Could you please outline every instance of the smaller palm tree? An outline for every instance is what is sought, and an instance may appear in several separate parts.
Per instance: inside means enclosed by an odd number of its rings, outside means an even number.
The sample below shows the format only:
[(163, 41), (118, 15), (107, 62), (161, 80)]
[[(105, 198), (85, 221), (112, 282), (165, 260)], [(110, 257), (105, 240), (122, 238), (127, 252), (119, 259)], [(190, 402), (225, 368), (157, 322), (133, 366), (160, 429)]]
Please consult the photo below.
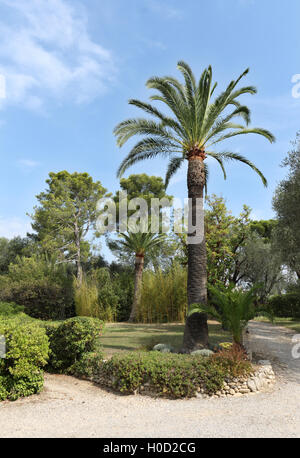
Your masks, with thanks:
[(165, 239), (165, 234), (154, 234), (150, 232), (129, 232), (127, 233), (120, 233), (120, 237), (123, 239), (118, 242), (119, 248), (124, 248), (135, 255), (135, 273), (134, 294), (132, 307), (130, 315), (129, 322), (133, 322), (136, 321), (138, 313), (138, 309), (141, 297), (141, 288), (145, 254), (152, 250), (155, 247), (163, 243)]
[(204, 312), (221, 322), (224, 328), (228, 329), (232, 334), (234, 343), (242, 346), (243, 342), (243, 332), (249, 321), (260, 315), (266, 316), (270, 321), (274, 321), (272, 315), (266, 311), (260, 310), (257, 309), (254, 304), (257, 296), (257, 291), (262, 285), (255, 285), (248, 291), (237, 290), (233, 284), (226, 291), (222, 291), (212, 286), (209, 286), (209, 290), (211, 294), (213, 305), (193, 304), (188, 315), (189, 316), (197, 312)]

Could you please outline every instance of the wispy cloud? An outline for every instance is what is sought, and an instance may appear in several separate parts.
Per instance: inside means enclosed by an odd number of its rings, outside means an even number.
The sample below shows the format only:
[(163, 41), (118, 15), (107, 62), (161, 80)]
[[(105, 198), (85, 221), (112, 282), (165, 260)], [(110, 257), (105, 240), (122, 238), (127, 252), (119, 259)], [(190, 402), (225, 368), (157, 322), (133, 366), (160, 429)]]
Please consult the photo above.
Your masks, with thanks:
[(18, 165), (23, 169), (27, 170), (31, 170), (35, 168), (40, 165), (40, 163), (36, 161), (29, 159), (21, 159), (18, 161)]
[(158, 13), (168, 19), (179, 19), (181, 18), (183, 14), (182, 10), (179, 9), (172, 6), (168, 3), (166, 1), (150, 0), (149, 0), (147, 4), (150, 10), (151, 10), (156, 13)]
[(16, 217), (6, 218), (0, 216), (0, 237), (12, 238), (19, 235), (22, 236), (26, 236), (27, 232), (31, 232), (32, 231), (31, 224), (29, 220), (29, 217), (27, 220)]
[(7, 16), (14, 18), (9, 21), (0, 20), (0, 32), (1, 36), (0, 47), (0, 73), (6, 77), (6, 98), (1, 104), (21, 104), (27, 108), (39, 110), (44, 106), (46, 100), (50, 98), (63, 99), (69, 98), (77, 103), (86, 102), (103, 93), (111, 82), (115, 71), (113, 59), (111, 52), (92, 40), (88, 31), (88, 23), (85, 9), (67, 0), (0, 0), (0, 7), (7, 11)]

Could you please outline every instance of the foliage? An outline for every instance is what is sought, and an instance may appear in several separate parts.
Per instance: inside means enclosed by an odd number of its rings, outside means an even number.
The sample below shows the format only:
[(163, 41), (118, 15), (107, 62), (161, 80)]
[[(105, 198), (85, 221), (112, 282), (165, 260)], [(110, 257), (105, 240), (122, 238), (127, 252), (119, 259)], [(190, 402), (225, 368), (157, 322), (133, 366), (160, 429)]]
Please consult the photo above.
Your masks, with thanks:
[(252, 371), (252, 367), (250, 362), (244, 349), (240, 345), (234, 344), (229, 344), (229, 346), (216, 353), (212, 355), (212, 359), (227, 370), (231, 376), (236, 377), (243, 375), (250, 374)]
[(172, 322), (181, 321), (183, 323), (187, 308), (186, 290), (187, 276), (186, 269), (175, 263), (168, 271), (164, 272), (160, 269), (155, 272), (149, 270), (144, 273), (142, 288), (141, 301), (137, 318), (139, 322), (147, 323), (162, 322)]
[(57, 263), (54, 258), (49, 259), (45, 256), (37, 256), (35, 255), (30, 258), (17, 258), (16, 263), (9, 266), (9, 271), (7, 275), (0, 276), (0, 300), (8, 302), (14, 302), (24, 306), (25, 313), (36, 318), (45, 319), (63, 319), (74, 314), (74, 309), (72, 279), (72, 274), (67, 266)]
[(267, 303), (267, 307), (275, 316), (279, 317), (283, 317), (300, 318), (300, 293), (286, 293), (288, 294), (278, 295), (270, 297)]
[(39, 206), (34, 207), (34, 214), (31, 216), (33, 220), (32, 226), (36, 234), (32, 237), (38, 241), (42, 248), (47, 253), (55, 253), (61, 262), (76, 262), (78, 279), (80, 280), (82, 273), (81, 263), (86, 259), (89, 252), (89, 243), (84, 240), (89, 230), (94, 227), (99, 213), (96, 207), (99, 199), (103, 197), (106, 191), (99, 181), (94, 182), (91, 176), (87, 173), (76, 173), (71, 174), (65, 170), (58, 173), (51, 172), (47, 181), (48, 189), (37, 196)]
[(241, 268), (243, 262), (241, 258), (241, 253), (250, 234), (250, 217), (251, 209), (244, 204), (243, 210), (238, 217), (234, 217), (228, 210), (224, 198), (214, 195), (208, 196), (206, 200), (208, 208), (205, 213), (205, 231), (207, 251), (207, 259), (208, 281), (210, 285), (219, 285), (217, 284), (227, 285), (232, 282), (236, 284), (242, 279)]
[(281, 254), (283, 262), (295, 272), (300, 280), (300, 233), (299, 229), (300, 225), (300, 131), (297, 135), (296, 141), (293, 144), (293, 149), (289, 152), (282, 165), (288, 168), (288, 175), (285, 179), (281, 181), (275, 192), (273, 200), (273, 207), (277, 215), (278, 223), (276, 230), (276, 249)]
[(199, 311), (206, 313), (220, 321), (225, 329), (228, 329), (232, 334), (234, 342), (240, 345), (242, 344), (242, 333), (248, 322), (258, 315), (262, 315), (264, 312), (267, 317), (272, 318), (269, 314), (261, 309), (258, 311), (254, 305), (256, 298), (257, 291), (259, 285), (254, 286), (250, 290), (245, 292), (241, 290), (235, 289), (233, 284), (227, 289), (221, 290), (214, 287), (210, 286), (210, 292), (212, 297), (211, 301), (213, 305), (206, 306), (201, 304), (194, 304), (189, 312), (189, 315)]
[[(147, 87), (159, 92), (151, 96), (151, 100), (157, 100), (163, 102), (168, 110), (171, 110), (173, 117), (164, 114), (151, 104), (142, 102), (138, 100), (130, 100), (129, 103), (149, 114), (158, 121), (145, 118), (129, 119), (120, 123), (115, 129), (118, 145), (122, 146), (135, 135), (142, 135), (142, 139), (134, 146), (119, 167), (118, 173), (121, 177), (127, 168), (141, 160), (149, 159), (159, 156), (169, 156), (170, 160), (166, 176), (166, 185), (192, 151), (205, 151), (205, 155), (217, 160), (226, 178), (223, 160), (235, 160), (245, 163), (258, 173), (265, 185), (266, 180), (262, 173), (248, 160), (239, 154), (227, 151), (221, 153), (214, 151), (216, 145), (226, 139), (239, 135), (252, 133), (262, 135), (272, 143), (275, 137), (265, 129), (257, 128), (251, 128), (232, 122), (234, 118), (239, 117), (248, 125), (250, 121), (250, 112), (248, 107), (240, 104), (237, 99), (243, 94), (256, 94), (256, 88), (250, 86), (237, 89), (238, 82), (248, 73), (249, 69), (242, 73), (236, 80), (231, 82), (226, 89), (212, 101), (212, 97), (217, 84), (212, 84), (212, 70), (210, 66), (204, 70), (198, 82), (187, 64), (181, 60), (177, 66), (184, 78), (185, 84), (171, 77), (153, 77), (148, 80)], [(231, 113), (223, 114), (228, 108), (232, 108)], [(206, 175), (208, 170), (206, 166)]]
[[(117, 212), (116, 216), (117, 218), (117, 223), (119, 223), (119, 200), (123, 201), (125, 197), (124, 193), (127, 192), (127, 205), (131, 200), (136, 198), (143, 199), (147, 203), (149, 215), (151, 208), (151, 199), (157, 199), (161, 200), (161, 207), (165, 208), (170, 206), (172, 201), (172, 196), (166, 194), (164, 183), (162, 178), (157, 176), (150, 176), (146, 174), (134, 174), (120, 180), (120, 190), (116, 192), (115, 196), (113, 196), (113, 199), (116, 204)], [(128, 209), (128, 217), (135, 213), (135, 210)]]
[(174, 398), (193, 397), (199, 388), (204, 389), (206, 393), (212, 394), (221, 389), (225, 378), (231, 375), (232, 368), (224, 364), (220, 364), (211, 358), (196, 356), (155, 352), (141, 352), (121, 353), (114, 355), (109, 361), (102, 363), (101, 372), (103, 376), (114, 380), (113, 385), (115, 389), (125, 393), (132, 393), (140, 389), (145, 385), (157, 394)]
[(34, 243), (27, 237), (22, 238), (18, 236), (9, 240), (5, 238), (0, 238), (0, 274), (4, 274), (8, 273), (10, 263), (15, 263), (18, 257), (26, 256), (29, 257), (34, 254), (35, 250)]
[(28, 323), (5, 317), (5, 319), (0, 317), (0, 335), (4, 336), (6, 340), (6, 357), (0, 360), (0, 400), (8, 399), (15, 400), (22, 396), (28, 396), (32, 394), (40, 392), (43, 386), (43, 375), (42, 368), (47, 362), (49, 347), (48, 339), (46, 335), (45, 330), (40, 327), (38, 323)]
[(74, 370), (73, 366), (80, 361), (84, 354), (99, 350), (99, 339), (104, 326), (103, 322), (96, 318), (84, 317), (75, 317), (59, 323), (46, 323), (44, 324), (50, 343), (50, 356), (48, 369), (60, 373), (70, 373)]
[(17, 315), (19, 316), (23, 314), (24, 310), (24, 307), (13, 303), (0, 302), (0, 317), (7, 317), (11, 318), (16, 316)]
[(95, 317), (105, 321), (113, 321), (116, 317), (117, 309), (119, 301), (119, 298), (115, 291), (114, 285), (109, 270), (106, 268), (103, 268), (95, 270), (84, 278), (81, 285), (75, 279), (75, 296), (76, 314), (79, 316), (86, 316)]
[(84, 353), (79, 360), (76, 361), (68, 370), (68, 374), (78, 377), (83, 378), (92, 379), (99, 374), (99, 369), (101, 368), (103, 360), (103, 354), (101, 350), (97, 348), (97, 351), (93, 352)]
[(240, 268), (240, 274), (244, 284), (250, 286), (257, 284), (261, 284), (257, 291), (258, 297), (258, 301), (263, 304), (267, 299), (267, 298), (277, 287), (278, 291), (283, 281), (282, 266), (282, 261), (280, 256), (274, 246), (264, 238), (257, 235), (253, 234), (246, 242), (242, 252), (239, 257), (242, 261)]
[(128, 321), (129, 318), (133, 300), (134, 288), (134, 275), (132, 267), (122, 268), (119, 272), (112, 273), (112, 285), (114, 292), (118, 297), (118, 301), (116, 313), (116, 321)]

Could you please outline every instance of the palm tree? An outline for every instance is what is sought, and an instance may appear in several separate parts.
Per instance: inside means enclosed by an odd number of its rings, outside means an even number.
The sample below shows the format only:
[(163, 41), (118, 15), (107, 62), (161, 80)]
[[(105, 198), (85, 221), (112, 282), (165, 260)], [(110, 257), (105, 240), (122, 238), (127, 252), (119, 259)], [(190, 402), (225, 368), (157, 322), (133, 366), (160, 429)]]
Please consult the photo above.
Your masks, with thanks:
[(255, 285), (247, 291), (236, 289), (236, 286), (232, 284), (226, 290), (222, 291), (212, 286), (209, 287), (212, 298), (213, 305), (201, 305), (195, 304), (191, 305), (188, 315), (191, 316), (195, 313), (200, 312), (209, 314), (212, 317), (221, 322), (223, 326), (231, 332), (235, 344), (242, 346), (243, 344), (243, 332), (249, 321), (258, 316), (264, 316), (272, 322), (274, 321), (273, 315), (267, 311), (262, 309), (257, 309), (255, 306), (255, 302), (257, 298), (257, 291), (261, 288), (260, 284)]
[(144, 266), (144, 258), (146, 253), (150, 251), (156, 246), (164, 242), (165, 236), (164, 234), (157, 234), (141, 232), (133, 233), (135, 232), (129, 232), (127, 233), (121, 233), (120, 235), (123, 240), (117, 242), (120, 248), (124, 248), (128, 251), (134, 253), (135, 257), (135, 275), (134, 294), (132, 307), (130, 315), (129, 322), (133, 322), (137, 320), (138, 308), (140, 302), (141, 294), (141, 288), (142, 278)]
[[(237, 99), (244, 94), (256, 94), (256, 87), (250, 86), (237, 88), (238, 83), (248, 73), (249, 68), (235, 80), (231, 81), (227, 88), (212, 100), (217, 83), (212, 84), (212, 70), (210, 66), (204, 70), (198, 82), (187, 64), (181, 60), (177, 66), (184, 78), (184, 84), (172, 77), (153, 77), (148, 80), (147, 87), (159, 91), (149, 99), (164, 103), (172, 116), (163, 113), (153, 105), (136, 100), (130, 100), (129, 104), (136, 106), (156, 119), (135, 118), (121, 122), (114, 130), (119, 147), (123, 146), (131, 137), (138, 135), (142, 136), (119, 166), (118, 176), (122, 175), (130, 166), (140, 161), (160, 156), (169, 158), (165, 182), (167, 186), (171, 178), (187, 159), (188, 163), (187, 183), (190, 202), (189, 227), (196, 222), (197, 211), (201, 205), (203, 215), (203, 195), (208, 175), (207, 156), (217, 160), (226, 179), (224, 161), (235, 160), (250, 166), (260, 177), (266, 187), (267, 181), (262, 173), (255, 165), (242, 155), (229, 151), (217, 151), (216, 148), (224, 141), (232, 137), (251, 133), (261, 135), (271, 142), (275, 140), (274, 136), (266, 129), (249, 127), (250, 119), (250, 112), (247, 106), (240, 104)], [(206, 246), (204, 237), (197, 243), (188, 243), (188, 304), (199, 303), (205, 304), (207, 299)], [(187, 320), (184, 339), (184, 347), (191, 349), (199, 344), (208, 345), (208, 332), (206, 315), (192, 314), (193, 320)], [(204, 234), (204, 218), (202, 218), (199, 232)], [(242, 118), (245, 124), (233, 122), (236, 117)], [(190, 237), (195, 236), (195, 232), (189, 232)]]

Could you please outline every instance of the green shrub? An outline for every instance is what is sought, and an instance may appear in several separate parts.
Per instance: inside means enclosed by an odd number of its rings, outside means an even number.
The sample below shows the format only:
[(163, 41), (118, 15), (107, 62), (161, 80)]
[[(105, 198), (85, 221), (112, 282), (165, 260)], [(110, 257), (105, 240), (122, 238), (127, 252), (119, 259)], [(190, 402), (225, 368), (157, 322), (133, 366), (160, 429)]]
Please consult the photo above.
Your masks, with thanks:
[(149, 387), (158, 394), (168, 396), (174, 398), (193, 397), (199, 388), (204, 390), (207, 394), (213, 394), (222, 388), (224, 380), (231, 374), (231, 369), (210, 357), (206, 357), (155, 352), (132, 352), (127, 354), (122, 353), (114, 355), (111, 359), (103, 363), (101, 370), (102, 377), (107, 380), (113, 380), (113, 387), (118, 390), (125, 393), (132, 393), (141, 389), (141, 386), (145, 385)]
[(0, 316), (3, 317), (14, 317), (23, 313), (24, 311), (24, 307), (22, 306), (20, 306), (14, 303), (0, 302)]
[(46, 323), (44, 324), (50, 343), (50, 356), (48, 369), (60, 373), (68, 373), (74, 365), (76, 363), (87, 353), (97, 351), (100, 345), (99, 338), (104, 326), (103, 322), (96, 318), (84, 317), (77, 317), (56, 323)]
[(72, 273), (69, 272), (67, 266), (61, 264), (57, 264), (54, 260), (49, 260), (45, 257), (40, 257), (34, 256), (30, 258), (17, 258), (15, 264), (10, 264), (8, 274), (0, 276), (0, 300), (7, 302), (14, 302), (23, 306), (25, 313), (35, 318), (46, 320), (49, 319), (64, 319), (75, 315), (73, 293), (73, 280)]
[(189, 316), (197, 312), (205, 313), (221, 322), (223, 329), (229, 330), (232, 334), (233, 340), (236, 344), (242, 344), (243, 332), (249, 321), (253, 319), (258, 315), (265, 315), (269, 320), (273, 320), (271, 314), (265, 311), (257, 309), (254, 304), (256, 299), (256, 293), (260, 286), (256, 285), (247, 291), (236, 289), (235, 285), (231, 285), (227, 288), (220, 289), (209, 285), (209, 290), (211, 297), (211, 305), (197, 304), (192, 304), (188, 313)]
[(231, 345), (226, 347), (212, 356), (212, 359), (217, 362), (217, 364), (223, 367), (232, 377), (236, 377), (246, 375), (252, 373), (252, 367), (250, 362), (244, 349), (240, 345), (234, 344), (229, 344)]
[(95, 352), (84, 353), (79, 360), (74, 363), (68, 370), (68, 373), (77, 377), (92, 379), (98, 375), (100, 369), (103, 362), (103, 352), (99, 349)]
[(49, 343), (44, 329), (41, 328), (38, 323), (27, 322), (23, 323), (18, 320), (8, 318), (0, 320), (0, 335), (5, 336), (6, 346), (6, 357), (0, 360), (0, 400), (8, 399), (14, 400), (22, 396), (28, 396), (32, 394), (40, 392), (43, 386), (43, 376), (42, 367), (46, 365), (49, 351)]
[(268, 309), (277, 317), (281, 317), (300, 318), (300, 294), (294, 293), (286, 293), (288, 294), (274, 296), (269, 299), (267, 305)]

